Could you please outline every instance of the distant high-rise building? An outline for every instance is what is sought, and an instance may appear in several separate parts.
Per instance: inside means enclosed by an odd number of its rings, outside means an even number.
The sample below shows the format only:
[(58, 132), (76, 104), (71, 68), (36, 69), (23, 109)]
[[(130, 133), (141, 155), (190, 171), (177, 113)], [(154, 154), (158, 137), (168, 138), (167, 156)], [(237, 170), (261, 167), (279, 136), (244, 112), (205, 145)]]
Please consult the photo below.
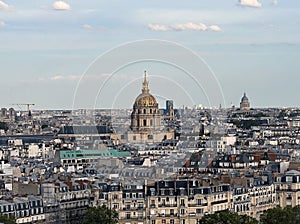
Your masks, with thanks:
[(249, 110), (250, 108), (250, 103), (248, 97), (247, 98), (246, 94), (245, 92), (241, 100), (240, 105), (240, 109), (243, 110)]
[(166, 115), (168, 119), (173, 120), (174, 120), (174, 109), (173, 100), (167, 100), (166, 103)]

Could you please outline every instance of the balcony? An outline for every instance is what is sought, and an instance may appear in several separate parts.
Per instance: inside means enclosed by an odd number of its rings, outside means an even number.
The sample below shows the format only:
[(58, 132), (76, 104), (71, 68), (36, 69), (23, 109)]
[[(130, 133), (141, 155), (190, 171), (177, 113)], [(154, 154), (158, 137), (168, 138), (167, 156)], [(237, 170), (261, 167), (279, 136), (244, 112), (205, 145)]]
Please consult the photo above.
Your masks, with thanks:
[(188, 207), (201, 207), (206, 206), (209, 204), (207, 203), (198, 204), (194, 203), (192, 204), (188, 204)]
[(159, 204), (158, 207), (177, 207), (177, 204)]

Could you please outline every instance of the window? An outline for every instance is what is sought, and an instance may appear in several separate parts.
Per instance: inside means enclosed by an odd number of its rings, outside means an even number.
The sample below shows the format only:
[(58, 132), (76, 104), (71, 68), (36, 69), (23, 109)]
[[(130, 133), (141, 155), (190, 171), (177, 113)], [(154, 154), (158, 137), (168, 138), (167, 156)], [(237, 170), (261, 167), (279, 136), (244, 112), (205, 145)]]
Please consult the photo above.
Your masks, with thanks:
[(118, 199), (118, 195), (113, 195), (113, 199)]
[(181, 209), (180, 212), (180, 214), (185, 214), (185, 209)]
[(170, 224), (174, 224), (174, 220), (172, 219), (170, 219)]
[(201, 205), (202, 203), (202, 199), (197, 199), (197, 205)]
[(172, 189), (171, 190), (170, 188), (169, 193), (171, 196), (174, 194), (174, 190)]
[(153, 120), (151, 118), (150, 122), (150, 126), (153, 126)]
[(136, 198), (136, 193), (132, 193), (132, 198)]
[(196, 213), (198, 214), (202, 214), (203, 213), (203, 209), (196, 209)]
[(119, 205), (117, 204), (113, 204), (113, 208), (116, 209), (120, 208), (119, 207)]
[(144, 204), (141, 202), (138, 203), (138, 208), (141, 209), (143, 208)]
[(143, 212), (139, 212), (138, 215), (138, 219), (143, 219)]
[(146, 114), (146, 109), (145, 110), (144, 108), (143, 113)]
[(174, 209), (170, 209), (170, 214), (171, 216), (174, 215)]
[(130, 212), (126, 212), (126, 219), (130, 219), (131, 217), (131, 213)]
[(150, 189), (151, 193), (151, 196), (155, 196), (155, 189), (153, 188)]
[(133, 136), (133, 140), (135, 141), (136, 140), (136, 136)]
[(155, 200), (151, 200), (151, 206), (154, 207), (155, 207)]
[(185, 205), (184, 199), (181, 199), (180, 201), (180, 205), (182, 206), (186, 206)]
[(147, 120), (145, 118), (143, 121), (143, 126), (147, 126)]

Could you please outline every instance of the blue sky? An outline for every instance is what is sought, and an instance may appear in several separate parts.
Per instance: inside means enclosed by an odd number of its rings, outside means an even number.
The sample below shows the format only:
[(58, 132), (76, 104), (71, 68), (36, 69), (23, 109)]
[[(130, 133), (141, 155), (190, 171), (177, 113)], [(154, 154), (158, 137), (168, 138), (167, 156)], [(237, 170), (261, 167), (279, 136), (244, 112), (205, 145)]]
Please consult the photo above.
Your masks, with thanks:
[[(293, 0), (184, 0), (132, 0), (128, 1), (114, 0), (105, 1), (93, 0), (81, 1), (69, 0), (64, 2), (29, 0), (25, 1), (17, 0), (0, 0), (0, 95), (0, 106), (8, 107), (13, 103), (35, 103), (38, 109), (68, 109), (74, 107), (121, 107), (130, 108), (135, 98), (140, 92), (143, 70), (148, 69), (151, 92), (157, 97), (162, 108), (164, 99), (173, 98), (176, 106), (201, 104), (214, 107), (218, 102), (229, 107), (231, 103), (238, 105), (243, 92), (247, 92), (253, 107), (299, 106), (298, 94), (300, 64), (299, 26), (300, 22), (300, 2)], [(129, 65), (116, 73), (115, 78), (110, 80), (108, 91), (101, 91), (101, 86), (112, 70), (109, 61), (105, 64), (95, 58), (127, 42), (152, 39), (169, 41), (190, 49), (202, 58), (202, 64), (192, 60), (189, 65), (189, 57), (180, 58), (179, 53), (159, 52), (160, 47), (155, 48), (158, 52), (152, 54), (150, 49), (131, 45), (123, 52), (111, 54), (111, 63), (118, 61), (117, 57), (123, 57), (125, 61), (142, 51), (144, 57), (151, 55), (158, 57), (168, 55), (167, 60), (177, 57), (177, 69), (173, 66), (156, 62), (141, 62)], [(213, 82), (213, 78), (204, 75), (210, 67), (211, 76), (215, 75), (222, 89), (215, 90), (223, 93), (224, 99), (209, 100), (203, 96), (205, 91), (210, 99), (215, 98), (213, 94), (217, 84), (209, 85), (208, 79)], [(200, 80), (199, 89), (188, 82), (178, 67), (185, 67)], [(204, 88), (212, 88), (201, 92), (200, 84)], [(174, 85), (168, 86), (166, 79)], [(81, 97), (76, 97), (79, 89)], [(97, 82), (91, 77), (97, 76)], [(86, 76), (80, 79), (85, 72)]]

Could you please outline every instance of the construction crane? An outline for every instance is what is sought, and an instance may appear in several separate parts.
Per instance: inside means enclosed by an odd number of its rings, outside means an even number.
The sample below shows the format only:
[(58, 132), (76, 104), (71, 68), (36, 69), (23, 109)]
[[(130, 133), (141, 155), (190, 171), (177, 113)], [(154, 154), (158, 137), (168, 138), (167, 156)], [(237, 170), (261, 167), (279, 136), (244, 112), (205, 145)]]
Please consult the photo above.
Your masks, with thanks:
[(11, 105), (17, 105), (21, 110), (21, 106), (27, 106), (28, 117), (32, 117), (31, 116), (30, 106), (34, 106), (36, 104), (28, 103), (16, 103)]

